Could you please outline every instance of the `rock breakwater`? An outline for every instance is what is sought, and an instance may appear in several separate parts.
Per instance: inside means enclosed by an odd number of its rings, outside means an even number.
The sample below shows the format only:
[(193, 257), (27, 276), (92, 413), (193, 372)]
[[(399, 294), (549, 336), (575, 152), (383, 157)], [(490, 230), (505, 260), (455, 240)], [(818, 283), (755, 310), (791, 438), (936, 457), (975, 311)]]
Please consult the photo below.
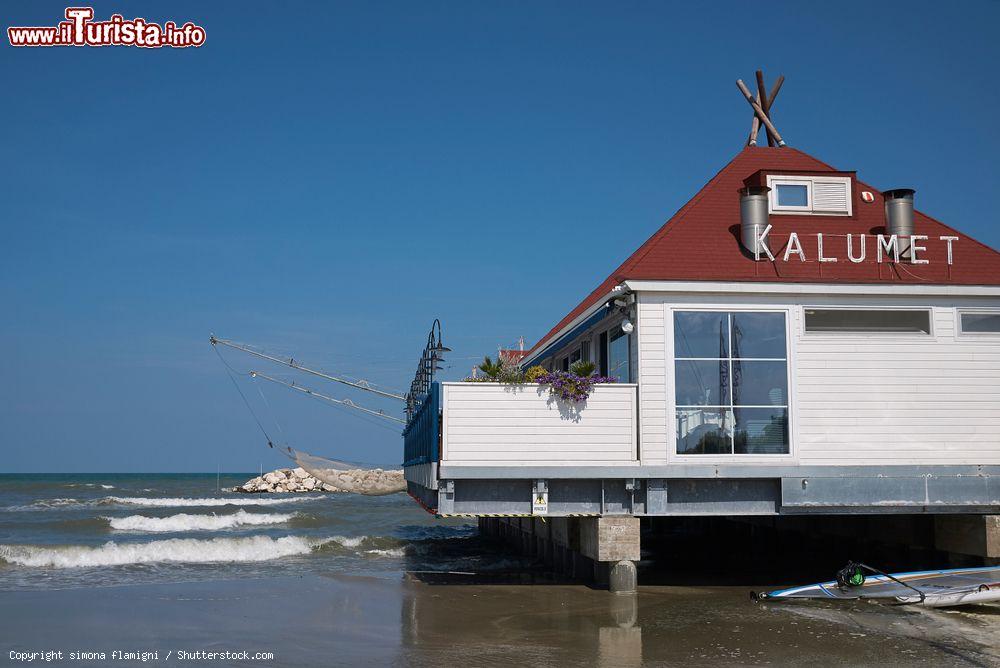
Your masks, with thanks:
[[(406, 483), (401, 470), (365, 469), (356, 469), (340, 471), (330, 471), (326, 481), (317, 478), (299, 466), (293, 469), (279, 469), (251, 479), (242, 485), (234, 488), (234, 492), (251, 493), (287, 493), (324, 492), (343, 493), (352, 492), (364, 494), (371, 493), (401, 492), (406, 490)], [(329, 483), (330, 479), (340, 481), (339, 485)]]

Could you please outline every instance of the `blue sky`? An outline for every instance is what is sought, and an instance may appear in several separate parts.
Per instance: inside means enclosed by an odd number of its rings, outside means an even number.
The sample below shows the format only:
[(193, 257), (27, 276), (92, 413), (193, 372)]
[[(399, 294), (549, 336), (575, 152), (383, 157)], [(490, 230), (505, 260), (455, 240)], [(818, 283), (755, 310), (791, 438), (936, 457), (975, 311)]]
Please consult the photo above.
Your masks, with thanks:
[[(2, 48), (4, 159), (0, 165), (0, 421), (4, 471), (249, 471), (283, 464), (265, 445), (207, 342), (209, 332), (253, 343), (334, 370), (405, 390), (432, 319), (441, 317), (452, 366), (444, 377), (460, 378), (484, 352), (543, 334), (742, 148), (752, 115), (733, 83), (758, 69), (787, 78), (773, 115), (788, 143), (882, 188), (915, 187), (918, 208), (1000, 248), (996, 193), (1000, 91), (995, 84), (1000, 3), (976, 3), (437, 3), (96, 2), (94, 3), (98, 19), (115, 12), (156, 21), (193, 21), (207, 28), (207, 45), (196, 50)], [(344, 459), (398, 463), (402, 443), (396, 433), (276, 387), (263, 387), (272, 411), (260, 407), (267, 427), (299, 449)], [(3, 25), (55, 25), (66, 5), (35, 0), (4, 5)], [(390, 409), (390, 405), (304, 378), (309, 386)], [(226, 358), (239, 369), (266, 368), (234, 353)]]

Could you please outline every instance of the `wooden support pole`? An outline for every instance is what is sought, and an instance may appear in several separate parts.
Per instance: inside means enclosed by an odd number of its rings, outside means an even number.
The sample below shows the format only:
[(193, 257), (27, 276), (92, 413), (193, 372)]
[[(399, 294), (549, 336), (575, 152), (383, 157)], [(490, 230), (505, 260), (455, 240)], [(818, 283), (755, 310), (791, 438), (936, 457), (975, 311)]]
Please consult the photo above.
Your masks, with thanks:
[(767, 128), (778, 143), (779, 148), (786, 145), (780, 134), (771, 122), (745, 84), (741, 79), (737, 79), (737, 85), (743, 94), (745, 98), (754, 110), (763, 125)]
[(767, 110), (769, 115), (770, 109), (774, 105), (774, 101), (778, 94), (784, 81), (784, 76), (780, 74), (771, 90), (768, 96)]
[[(757, 142), (757, 137), (759, 133), (760, 125), (760, 121), (755, 112), (753, 117), (751, 130), (748, 141), (748, 146), (756, 146)], [(759, 104), (760, 99), (758, 93), (757, 100)]]
[[(765, 115), (769, 115), (770, 111), (770, 101), (767, 95), (764, 83), (762, 70), (757, 70), (755, 74), (757, 86), (757, 100)], [(775, 142), (770, 130), (765, 128), (767, 142), (770, 147), (775, 146)]]

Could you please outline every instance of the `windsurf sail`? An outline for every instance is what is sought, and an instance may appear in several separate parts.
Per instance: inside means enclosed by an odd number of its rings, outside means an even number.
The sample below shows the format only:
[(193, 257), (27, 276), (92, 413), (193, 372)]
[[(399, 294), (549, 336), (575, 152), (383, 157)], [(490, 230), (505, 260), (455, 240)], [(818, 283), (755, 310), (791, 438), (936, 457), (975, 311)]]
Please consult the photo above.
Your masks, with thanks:
[(986, 603), (1000, 601), (1000, 566), (975, 568), (918, 571), (901, 573), (885, 573), (864, 565), (851, 563), (839, 571), (835, 580), (774, 591), (753, 594), (754, 600), (825, 599), (854, 600), (859, 599), (888, 599), (900, 604), (916, 604), (928, 607), (944, 607)]

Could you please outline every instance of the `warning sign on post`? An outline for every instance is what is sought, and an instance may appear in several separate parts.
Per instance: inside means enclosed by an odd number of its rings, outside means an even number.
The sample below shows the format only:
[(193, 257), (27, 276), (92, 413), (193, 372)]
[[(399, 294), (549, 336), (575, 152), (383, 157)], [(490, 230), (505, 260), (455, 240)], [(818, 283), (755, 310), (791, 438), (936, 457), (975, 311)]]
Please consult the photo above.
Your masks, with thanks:
[(547, 515), (548, 509), (548, 491), (536, 491), (533, 495), (533, 500), (532, 515)]

